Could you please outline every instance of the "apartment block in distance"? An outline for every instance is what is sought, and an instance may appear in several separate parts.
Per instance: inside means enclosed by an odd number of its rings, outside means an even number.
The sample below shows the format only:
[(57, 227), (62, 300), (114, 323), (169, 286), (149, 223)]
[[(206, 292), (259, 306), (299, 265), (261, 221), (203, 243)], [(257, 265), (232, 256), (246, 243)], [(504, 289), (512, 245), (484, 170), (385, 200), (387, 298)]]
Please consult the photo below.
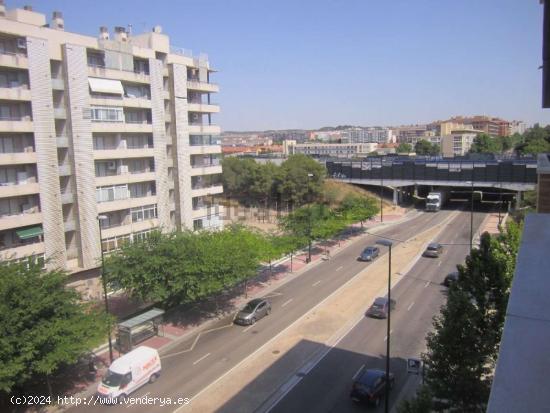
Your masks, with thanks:
[(60, 12), (55, 12), (48, 25), (45, 16), (29, 8), (8, 10), (0, 0), (0, 260), (45, 259), (48, 268), (64, 268), (82, 280), (96, 273), (102, 249), (107, 252), (117, 249), (124, 243), (145, 237), (153, 230), (221, 228), (221, 207), (213, 203), (213, 195), (222, 193), (219, 137), (220, 128), (212, 124), (212, 116), (220, 111), (210, 98), (220, 89), (209, 80), (213, 71), (206, 56), (193, 57), (189, 52), (172, 47), (168, 36), (158, 26), (148, 33), (134, 35), (117, 26), (112, 34), (103, 26), (97, 38), (64, 31), (64, 21)]

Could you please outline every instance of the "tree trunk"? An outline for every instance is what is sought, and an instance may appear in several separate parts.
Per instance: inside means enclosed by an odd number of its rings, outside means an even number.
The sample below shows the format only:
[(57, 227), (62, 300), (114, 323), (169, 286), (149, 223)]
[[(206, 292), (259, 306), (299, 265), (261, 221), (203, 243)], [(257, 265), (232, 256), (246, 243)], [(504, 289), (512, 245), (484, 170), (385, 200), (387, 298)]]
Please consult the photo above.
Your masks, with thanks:
[(46, 382), (49, 396), (52, 398), (53, 396), (53, 394), (50, 379), (49, 374), (46, 373), (45, 378), (46, 376)]

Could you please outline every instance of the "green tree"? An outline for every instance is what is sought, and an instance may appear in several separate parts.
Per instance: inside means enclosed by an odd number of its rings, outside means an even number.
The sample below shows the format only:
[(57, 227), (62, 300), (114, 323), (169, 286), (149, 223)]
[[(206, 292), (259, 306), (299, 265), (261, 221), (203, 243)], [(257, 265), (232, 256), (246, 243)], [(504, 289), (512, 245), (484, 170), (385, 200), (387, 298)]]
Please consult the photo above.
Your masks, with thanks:
[(85, 353), (105, 339), (107, 326), (105, 314), (83, 303), (79, 294), (75, 290), (66, 288), (67, 275), (60, 271), (43, 271), (38, 265), (22, 263), (17, 264), (0, 261), (0, 391), (9, 392), (24, 388), (25, 384), (39, 376), (45, 377), (49, 386), (49, 378), (55, 374), (61, 366), (74, 363)]
[(432, 413), (434, 406), (431, 393), (427, 386), (421, 386), (417, 393), (412, 399), (408, 400), (404, 400), (398, 405), (397, 412), (400, 413)]
[(439, 145), (435, 144), (433, 144), (427, 140), (423, 139), (420, 139), (415, 145), (415, 152), (417, 155), (426, 156), (434, 156), (439, 154), (440, 150)]
[(319, 198), (322, 192), (322, 185), (324, 181), (326, 173), (326, 169), (320, 163), (305, 155), (300, 154), (290, 156), (281, 166), (280, 182), (278, 190), (288, 201), (295, 205), (301, 205), (312, 202)]
[(349, 194), (344, 198), (340, 206), (339, 211), (346, 216), (347, 219), (351, 222), (355, 222), (360, 221), (362, 227), (364, 221), (369, 219), (376, 215), (379, 211), (378, 205), (373, 198), (358, 196)]
[(502, 145), (500, 141), (494, 138), (489, 135), (484, 133), (480, 133), (475, 137), (470, 150), (471, 153), (494, 153), (494, 154), (502, 152)]
[(222, 161), (222, 181), (224, 188), (224, 192), (230, 196), (235, 197), (239, 197), (248, 196), (256, 166), (256, 162), (252, 159), (247, 158), (225, 157)]
[(521, 142), (516, 145), (515, 150), (520, 154), (535, 154), (547, 152), (550, 152), (550, 127), (546, 126), (545, 128), (541, 127), (536, 123), (533, 128), (531, 128), (524, 133), (523, 137)]
[(403, 143), (400, 143), (396, 149), (396, 152), (399, 153), (407, 153), (407, 154), (412, 152), (412, 146), (411, 144), (402, 142)]

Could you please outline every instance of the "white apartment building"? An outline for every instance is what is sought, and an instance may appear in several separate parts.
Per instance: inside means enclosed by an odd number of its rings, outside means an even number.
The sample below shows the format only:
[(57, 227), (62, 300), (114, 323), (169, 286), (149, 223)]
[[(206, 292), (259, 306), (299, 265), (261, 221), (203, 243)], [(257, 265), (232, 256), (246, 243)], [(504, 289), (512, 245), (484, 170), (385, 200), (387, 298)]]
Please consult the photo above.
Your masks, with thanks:
[(348, 138), (350, 143), (376, 143), (380, 144), (389, 143), (394, 143), (396, 139), (392, 130), (388, 128), (372, 127), (370, 128), (357, 128), (347, 129), (345, 132)]
[(441, 137), (441, 150), (444, 157), (462, 156), (468, 153), (473, 143), (477, 133), (466, 132), (462, 133), (456, 131), (455, 133)]
[(64, 31), (62, 13), (55, 12), (48, 28), (45, 15), (35, 12), (31, 8), (7, 10), (0, 1), (0, 260), (10, 260), (31, 257), (38, 260), (46, 259), (48, 268), (63, 268), (73, 273), (98, 268), (102, 248), (107, 252), (118, 248), (123, 243), (144, 237), (155, 228), (162, 230), (212, 228), (221, 228), (221, 207), (213, 203), (212, 196), (222, 192), (219, 137), (220, 128), (212, 123), (212, 116), (220, 110), (210, 97), (220, 89), (209, 80), (213, 71), (206, 56), (193, 57), (190, 53), (171, 47), (169, 38), (158, 25), (149, 33), (131, 35), (119, 26), (112, 36), (103, 26), (97, 38)]

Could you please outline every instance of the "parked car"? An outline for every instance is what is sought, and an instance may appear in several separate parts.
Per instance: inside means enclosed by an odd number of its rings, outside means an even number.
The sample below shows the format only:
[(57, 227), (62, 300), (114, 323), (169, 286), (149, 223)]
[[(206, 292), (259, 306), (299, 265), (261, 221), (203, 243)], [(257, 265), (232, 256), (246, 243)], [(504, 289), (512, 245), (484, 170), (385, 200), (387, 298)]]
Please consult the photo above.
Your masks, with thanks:
[(378, 247), (372, 246), (368, 246), (370, 247), (365, 248), (361, 254), (359, 258), (360, 261), (371, 261), (378, 257), (380, 251)]
[[(385, 371), (374, 369), (368, 369), (360, 373), (353, 383), (350, 395), (351, 399), (356, 402), (364, 402), (373, 404), (376, 406), (380, 405), (380, 401), (384, 396), (386, 388), (386, 376)], [(389, 377), (389, 389), (392, 389), (395, 383), (395, 379), (394, 374), (390, 372)]]
[(423, 256), (433, 258), (438, 258), (443, 252), (443, 247), (441, 244), (437, 243), (430, 243), (425, 251), (424, 250)]
[[(377, 297), (371, 306), (367, 311), (366, 315), (371, 317), (378, 318), (387, 318), (389, 308), (388, 301), (387, 297)], [(390, 305), (392, 312), (396, 307), (396, 300), (392, 299), (391, 298)]]
[(244, 308), (238, 312), (234, 320), (236, 324), (246, 325), (250, 325), (255, 324), (256, 321), (270, 314), (271, 310), (271, 305), (268, 300), (264, 299), (255, 299), (248, 302)]
[(446, 276), (443, 282), (443, 285), (447, 287), (449, 287), (449, 286), (457, 281), (458, 281), (459, 276), (459, 272), (457, 271), (453, 272), (452, 272), (447, 275)]
[(148, 382), (153, 383), (157, 379), (161, 372), (161, 361), (157, 350), (146, 346), (141, 346), (125, 354), (113, 361), (104, 377), (97, 387), (97, 396), (106, 400), (107, 403), (113, 403), (120, 402), (126, 399), (128, 395)]

